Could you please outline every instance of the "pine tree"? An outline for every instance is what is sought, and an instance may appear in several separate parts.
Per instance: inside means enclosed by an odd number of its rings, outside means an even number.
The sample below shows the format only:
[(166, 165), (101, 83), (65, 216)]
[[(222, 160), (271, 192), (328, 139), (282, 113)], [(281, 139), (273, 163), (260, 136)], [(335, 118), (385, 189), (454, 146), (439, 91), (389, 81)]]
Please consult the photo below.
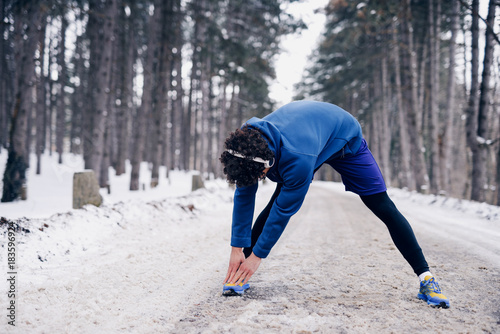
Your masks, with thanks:
[(8, 159), (3, 178), (3, 187), (2, 202), (10, 202), (18, 198), (26, 199), (27, 195), (26, 190), (26, 170), (28, 165), (29, 153), (27, 150), (27, 126), (28, 114), (32, 112), (33, 104), (33, 86), (35, 70), (35, 53), (37, 46), (37, 30), (40, 25), (41, 15), (41, 11), (40, 4), (28, 1), (24, 1), (13, 4), (13, 13), (15, 28), (15, 39), (14, 44), (16, 68), (15, 93), (15, 100), (11, 120)]

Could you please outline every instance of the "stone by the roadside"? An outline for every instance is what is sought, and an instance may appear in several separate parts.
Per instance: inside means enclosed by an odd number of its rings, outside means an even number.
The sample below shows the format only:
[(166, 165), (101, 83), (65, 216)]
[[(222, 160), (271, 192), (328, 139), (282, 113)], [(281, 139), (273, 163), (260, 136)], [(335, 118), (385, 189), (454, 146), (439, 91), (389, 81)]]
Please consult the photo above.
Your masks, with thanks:
[(99, 207), (102, 203), (102, 197), (99, 192), (99, 184), (95, 175), (92, 170), (86, 170), (86, 171), (75, 173), (73, 179), (73, 208), (76, 209), (82, 208), (84, 205), (91, 204)]

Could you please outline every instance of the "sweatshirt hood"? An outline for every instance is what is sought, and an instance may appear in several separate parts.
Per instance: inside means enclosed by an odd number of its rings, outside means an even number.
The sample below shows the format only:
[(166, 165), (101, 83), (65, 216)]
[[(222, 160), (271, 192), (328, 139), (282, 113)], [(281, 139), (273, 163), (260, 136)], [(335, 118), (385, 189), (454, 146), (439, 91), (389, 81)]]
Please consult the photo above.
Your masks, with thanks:
[(257, 129), (260, 130), (264, 137), (268, 143), (269, 147), (273, 153), (276, 161), (279, 161), (280, 150), (281, 144), (281, 133), (277, 127), (273, 124), (265, 120), (255, 117), (253, 117), (244, 124)]

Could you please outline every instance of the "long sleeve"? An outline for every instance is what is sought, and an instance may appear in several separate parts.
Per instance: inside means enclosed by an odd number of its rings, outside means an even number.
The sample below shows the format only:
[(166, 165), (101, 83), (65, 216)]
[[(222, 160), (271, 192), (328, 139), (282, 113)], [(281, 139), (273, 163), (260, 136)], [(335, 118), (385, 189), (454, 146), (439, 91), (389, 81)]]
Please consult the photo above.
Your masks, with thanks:
[(237, 187), (234, 194), (234, 200), (232, 220), (231, 247), (251, 247), (251, 228), (253, 219), (253, 215), (255, 207), (255, 197), (258, 186), (258, 182), (254, 185), (246, 187)]
[(281, 191), (272, 207), (268, 218), (262, 233), (253, 249), (254, 254), (261, 258), (267, 257), (271, 250), (281, 236), (291, 217), (299, 210), (302, 205), (312, 180), (315, 157), (307, 156), (298, 157), (295, 155), (288, 161), (283, 161), (282, 165), (283, 169), (281, 171), (284, 181)]

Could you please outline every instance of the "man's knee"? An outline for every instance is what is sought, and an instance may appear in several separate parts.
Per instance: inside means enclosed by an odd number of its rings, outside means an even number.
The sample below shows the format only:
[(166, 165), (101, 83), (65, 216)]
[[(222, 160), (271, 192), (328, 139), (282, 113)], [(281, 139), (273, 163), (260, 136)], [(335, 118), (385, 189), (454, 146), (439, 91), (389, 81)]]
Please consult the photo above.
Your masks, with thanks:
[(393, 202), (389, 197), (386, 192), (382, 192), (377, 194), (365, 196), (361, 196), (362, 200), (367, 207), (378, 216), (391, 216), (395, 214), (400, 214)]

